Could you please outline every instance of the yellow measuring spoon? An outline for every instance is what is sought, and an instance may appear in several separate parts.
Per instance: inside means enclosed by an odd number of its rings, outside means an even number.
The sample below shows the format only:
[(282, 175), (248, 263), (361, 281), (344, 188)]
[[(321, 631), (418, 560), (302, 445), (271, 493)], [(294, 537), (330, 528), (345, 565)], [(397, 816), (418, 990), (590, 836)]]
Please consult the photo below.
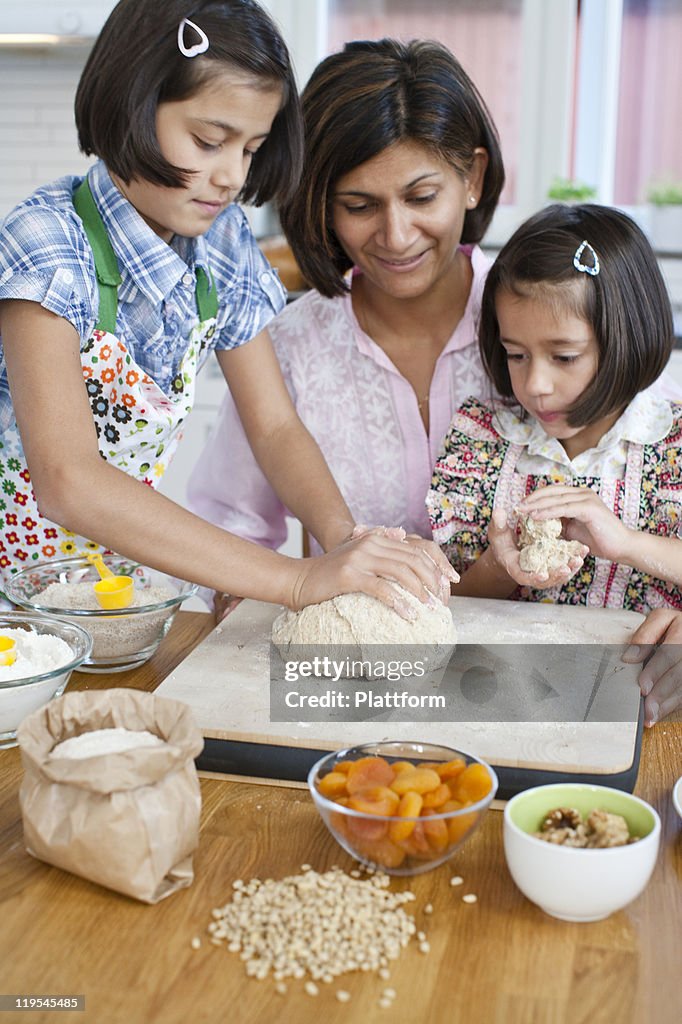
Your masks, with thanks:
[(130, 605), (134, 596), (134, 582), (132, 577), (125, 575), (115, 575), (104, 563), (101, 554), (95, 552), (86, 554), (87, 560), (94, 565), (100, 576), (100, 580), (94, 583), (93, 587), (97, 601), (103, 609), (123, 609)]
[(0, 635), (0, 666), (11, 666), (16, 660), (16, 644), (15, 640), (5, 635)]

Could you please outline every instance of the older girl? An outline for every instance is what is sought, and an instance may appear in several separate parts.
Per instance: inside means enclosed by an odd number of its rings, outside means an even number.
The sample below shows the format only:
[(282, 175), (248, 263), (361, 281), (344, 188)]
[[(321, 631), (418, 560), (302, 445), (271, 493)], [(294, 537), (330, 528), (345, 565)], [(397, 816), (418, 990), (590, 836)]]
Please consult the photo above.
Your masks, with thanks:
[[(185, 0), (120, 0), (90, 54), (75, 99), (80, 148), (99, 157), (85, 179), (66, 177), (40, 189), (10, 214), (0, 233), (0, 321), (3, 361), (0, 382), (0, 467), (3, 479), (0, 567), (6, 577), (28, 562), (102, 546), (207, 586), (298, 607), (345, 591), (362, 590), (395, 606), (394, 580), (427, 601), (449, 569), (435, 547), (420, 549), (389, 532), (376, 532), (344, 545), (355, 525), (315, 443), (294, 412), (265, 328), (284, 302), (283, 290), (256, 246), (236, 200), (285, 199), (297, 181), (300, 161), (299, 107), (286, 47), (268, 15), (252, 0), (199, 0), (188, 9)], [(285, 558), (213, 527), (153, 491), (178, 442), (182, 422), (192, 406), (196, 372), (214, 349), (250, 441), (269, 483), (331, 554), (303, 561)]]

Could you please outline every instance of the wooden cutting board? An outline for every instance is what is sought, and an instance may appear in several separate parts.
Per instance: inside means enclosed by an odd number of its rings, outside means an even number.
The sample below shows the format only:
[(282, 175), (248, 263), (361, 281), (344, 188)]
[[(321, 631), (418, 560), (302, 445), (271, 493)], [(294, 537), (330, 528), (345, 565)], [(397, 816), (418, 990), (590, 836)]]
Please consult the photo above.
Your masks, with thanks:
[[(567, 776), (589, 778), (630, 789), (634, 786), (641, 734), (640, 695), (636, 681), (641, 667), (620, 662), (620, 651), (644, 617), (628, 611), (453, 597), (450, 604), (458, 635), (457, 650), (446, 673), (450, 687), (460, 699), (455, 720), (404, 721), (405, 712), (379, 711), (369, 720), (343, 721), (350, 716), (340, 712), (320, 712), (324, 721), (270, 721), (270, 629), (279, 607), (254, 601), (245, 600), (163, 681), (157, 693), (189, 704), (206, 739), (211, 769), (219, 768), (224, 754), (224, 771), (261, 778), (302, 780), (319, 751), (386, 739), (428, 740), (472, 752), (500, 769), (510, 791)], [(494, 697), (490, 702), (476, 680), (493, 685)], [(362, 679), (351, 684), (366, 689), (369, 683)], [(409, 679), (398, 686), (400, 691), (410, 688)]]

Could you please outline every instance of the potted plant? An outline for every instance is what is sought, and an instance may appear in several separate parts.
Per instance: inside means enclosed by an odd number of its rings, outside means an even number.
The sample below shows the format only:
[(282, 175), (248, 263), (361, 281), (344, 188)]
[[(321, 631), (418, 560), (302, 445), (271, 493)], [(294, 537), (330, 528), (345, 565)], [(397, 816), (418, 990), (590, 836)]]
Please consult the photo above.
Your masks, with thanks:
[(548, 198), (554, 201), (572, 204), (587, 202), (594, 199), (597, 193), (595, 188), (580, 181), (559, 177), (555, 177), (550, 186), (547, 193)]
[(648, 189), (647, 196), (649, 207), (649, 236), (654, 248), (660, 251), (682, 251), (682, 183), (673, 181), (652, 182)]

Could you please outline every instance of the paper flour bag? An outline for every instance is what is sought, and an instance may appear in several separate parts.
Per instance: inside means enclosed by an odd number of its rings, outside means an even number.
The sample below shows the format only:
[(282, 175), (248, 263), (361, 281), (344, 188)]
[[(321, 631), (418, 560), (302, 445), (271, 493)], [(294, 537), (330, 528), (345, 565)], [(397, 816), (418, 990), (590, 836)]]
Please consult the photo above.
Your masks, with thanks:
[(149, 903), (155, 903), (193, 881), (192, 855), (197, 846), (201, 803), (200, 790), (194, 760), (204, 745), (188, 706), (150, 693), (121, 688), (100, 691), (67, 693), (25, 718), (17, 734), (25, 773), (20, 791), (26, 848), (33, 856), (97, 883)]

